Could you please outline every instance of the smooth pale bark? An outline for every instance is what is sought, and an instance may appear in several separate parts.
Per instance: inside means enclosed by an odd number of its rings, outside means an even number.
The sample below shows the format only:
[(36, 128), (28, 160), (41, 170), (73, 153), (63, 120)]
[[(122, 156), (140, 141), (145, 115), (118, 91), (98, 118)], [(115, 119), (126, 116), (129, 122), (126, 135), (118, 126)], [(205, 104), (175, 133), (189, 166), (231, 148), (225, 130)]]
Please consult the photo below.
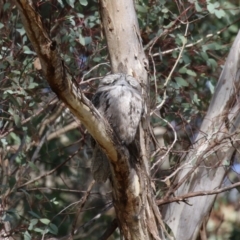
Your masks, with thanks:
[[(159, 230), (166, 233), (160, 214), (155, 202), (151, 187), (151, 182), (149, 174), (149, 137), (147, 128), (142, 126), (148, 126), (148, 110), (145, 106), (145, 111), (137, 138), (139, 139), (141, 153), (139, 159), (126, 169), (120, 171), (128, 171), (127, 181), (120, 180), (113, 174), (113, 199), (119, 226), (122, 233), (126, 239), (146, 240), (151, 239), (160, 239), (159, 234)], [(100, 0), (100, 9), (103, 25), (108, 47), (112, 70), (112, 74), (120, 72), (129, 74), (133, 76), (140, 82), (144, 99), (147, 107), (148, 97), (148, 79), (147, 74), (148, 62), (144, 52), (134, 5), (133, 0)]]
[[(183, 170), (179, 173), (175, 182), (172, 188), (178, 187), (183, 180), (186, 179), (184, 182), (174, 193), (176, 197), (188, 193), (192, 192), (213, 190), (221, 186), (223, 179), (232, 159), (234, 158), (237, 146), (237, 137), (239, 132), (240, 116), (239, 106), (240, 78), (240, 32), (239, 32), (232, 47), (217, 85), (206, 116), (201, 126), (200, 131), (197, 137), (196, 142), (183, 163), (185, 164)], [(183, 239), (186, 240), (193, 240), (197, 238), (202, 223), (207, 220), (216, 196), (201, 196), (188, 199), (188, 204), (183, 202), (177, 203), (172, 203), (164, 207), (164, 218), (169, 226), (172, 230), (177, 240)]]

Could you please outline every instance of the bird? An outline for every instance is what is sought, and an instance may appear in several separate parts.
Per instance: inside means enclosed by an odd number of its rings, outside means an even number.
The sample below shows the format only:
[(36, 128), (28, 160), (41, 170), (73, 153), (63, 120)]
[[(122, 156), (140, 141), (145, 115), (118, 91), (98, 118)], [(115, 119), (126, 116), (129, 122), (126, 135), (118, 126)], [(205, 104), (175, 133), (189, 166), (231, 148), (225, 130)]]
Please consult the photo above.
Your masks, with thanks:
[[(98, 111), (103, 117), (108, 122), (120, 143), (127, 147), (134, 141), (136, 134), (143, 112), (143, 98), (141, 92), (141, 86), (137, 79), (130, 75), (125, 74), (121, 73), (106, 75), (100, 82), (97, 91), (93, 97), (92, 102), (95, 107)], [(94, 179), (99, 182), (105, 182), (110, 175), (110, 171), (109, 162), (105, 154), (94, 140), (93, 143), (93, 148), (94, 146), (91, 170), (93, 174)]]

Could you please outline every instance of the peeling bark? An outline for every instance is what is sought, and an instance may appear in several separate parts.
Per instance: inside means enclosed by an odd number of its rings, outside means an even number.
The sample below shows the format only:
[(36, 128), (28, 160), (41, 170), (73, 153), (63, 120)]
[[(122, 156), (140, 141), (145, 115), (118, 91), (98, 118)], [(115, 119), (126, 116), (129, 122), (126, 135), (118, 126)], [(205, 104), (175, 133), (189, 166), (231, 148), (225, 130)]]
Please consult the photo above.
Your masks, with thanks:
[[(226, 171), (231, 164), (231, 159), (233, 159), (239, 144), (237, 139), (239, 135), (240, 119), (239, 105), (240, 75), (240, 32), (239, 32), (232, 47), (217, 85), (206, 116), (202, 124), (194, 146), (187, 156), (183, 164), (188, 164), (185, 168), (180, 171), (175, 182), (169, 191), (168, 198), (174, 191), (175, 197), (192, 192), (213, 190), (221, 186)], [(198, 237), (201, 225), (210, 212), (216, 196), (214, 195), (210, 196), (201, 196), (189, 199), (188, 204), (182, 202), (172, 203), (164, 207), (165, 216), (164, 217), (177, 239), (193, 240)]]

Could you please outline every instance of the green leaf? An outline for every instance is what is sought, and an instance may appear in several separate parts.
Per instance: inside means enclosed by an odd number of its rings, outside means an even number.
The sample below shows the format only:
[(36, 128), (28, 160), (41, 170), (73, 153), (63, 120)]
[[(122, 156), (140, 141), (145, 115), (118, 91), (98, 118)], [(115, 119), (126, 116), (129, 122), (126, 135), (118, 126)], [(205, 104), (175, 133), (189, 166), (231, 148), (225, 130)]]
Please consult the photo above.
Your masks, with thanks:
[(194, 101), (198, 106), (200, 101), (200, 100), (197, 95), (198, 94), (194, 93), (193, 99), (193, 103)]
[(92, 37), (86, 37), (84, 38), (85, 44), (86, 45), (87, 45), (91, 43), (92, 41)]
[(28, 229), (29, 230), (31, 230), (29, 231), (33, 230), (33, 227), (38, 223), (38, 219), (31, 219), (30, 222)]
[(21, 121), (19, 115), (20, 114), (18, 114), (11, 108), (7, 111), (12, 115), (15, 125), (18, 127), (22, 126), (21, 125)]
[(202, 9), (198, 3), (198, 1), (195, 1), (195, 8), (197, 12), (202, 12)]
[(216, 59), (209, 58), (207, 61), (207, 65), (210, 66), (215, 70), (218, 66), (218, 63), (214, 60)]
[(49, 232), (55, 235), (59, 234), (58, 233), (58, 227), (54, 224), (50, 223), (48, 227)]
[(30, 102), (29, 105), (29, 107), (32, 107), (36, 105), (36, 102)]
[(138, 12), (147, 13), (147, 7), (145, 6), (143, 6), (136, 4), (136, 8)]
[(32, 51), (26, 46), (23, 47), (23, 52), (26, 54), (31, 54), (36, 55), (36, 53)]
[(176, 23), (172, 21), (172, 23), (171, 21), (168, 25), (164, 26), (164, 28), (168, 28), (167, 29), (172, 27), (172, 26)]
[(14, 61), (12, 56), (8, 56), (4, 59), (6, 60), (11, 64), (9, 65), (14, 66)]
[(7, 93), (11, 95), (16, 93), (16, 91), (10, 90), (11, 89), (4, 91), (4, 95), (5, 94)]
[(32, 239), (31, 236), (28, 231), (25, 231), (23, 235), (24, 235), (24, 240), (31, 240)]
[(26, 32), (24, 28), (19, 28), (17, 29), (16, 29), (20, 34), (22, 37)]
[(208, 2), (207, 7), (208, 11), (213, 14), (215, 10), (215, 5), (211, 3)]
[(230, 31), (234, 33), (237, 33), (238, 31), (238, 25), (232, 25), (228, 28), (229, 30)]
[(37, 224), (39, 220), (37, 219), (31, 219), (30, 222), (32, 225), (36, 225)]
[(39, 172), (39, 170), (36, 165), (32, 162), (28, 162), (29, 165), (32, 169), (33, 170), (37, 172)]
[(215, 88), (212, 83), (212, 82), (208, 80), (206, 84), (209, 89), (212, 95), (214, 92)]
[(33, 229), (35, 232), (44, 233), (44, 229), (38, 228), (36, 228)]
[(72, 26), (76, 26), (76, 23), (73, 17), (69, 17), (69, 20)]
[(83, 36), (81, 35), (83, 34), (79, 34), (79, 41), (81, 45), (85, 46), (85, 40)]
[(223, 161), (223, 166), (230, 166), (230, 161), (226, 160)]
[(41, 218), (43, 219), (39, 219), (43, 224), (48, 225), (50, 222), (50, 220), (45, 218)]
[(189, 103), (183, 103), (181, 104), (184, 109), (184, 111), (187, 111), (192, 108), (192, 105)]
[(186, 37), (182, 36), (184, 35), (179, 35), (179, 37), (184, 45), (185, 43), (186, 45), (187, 41)]
[(56, 205), (60, 204), (59, 203), (56, 199), (57, 198), (54, 198), (49, 201)]
[(186, 67), (183, 67), (179, 69), (179, 73), (184, 74), (186, 73), (187, 69)]
[(186, 74), (191, 75), (189, 76), (194, 76), (194, 77), (198, 75), (193, 71), (189, 69), (187, 69)]
[(87, 6), (88, 5), (88, 1), (86, 0), (79, 0), (80, 4), (84, 6)]
[(73, 9), (74, 7), (75, 0), (66, 0), (67, 4), (71, 6)]
[(100, 62), (101, 60), (101, 58), (99, 57), (94, 57), (93, 60), (95, 62)]
[(1, 142), (3, 147), (5, 148), (8, 144), (7, 140), (5, 138), (1, 138), (3, 139), (0, 139), (0, 143)]
[(5, 11), (9, 9), (10, 7), (10, 3), (5, 3), (3, 7), (4, 12)]
[(19, 127), (21, 126), (21, 120), (19, 115), (18, 114), (14, 114), (13, 117), (14, 121), (16, 126)]
[(206, 61), (209, 59), (207, 58), (209, 58), (207, 53), (205, 53), (207, 52), (203, 50), (203, 52), (200, 52), (201, 57)]
[(225, 16), (226, 15), (224, 10), (220, 9), (218, 10), (217, 11), (216, 9), (215, 14), (219, 19)]
[(163, 8), (161, 11), (164, 13), (168, 13), (169, 12), (168, 8)]
[(0, 23), (0, 29), (4, 27), (4, 24)]
[(36, 214), (36, 213), (32, 211), (28, 211), (29, 214), (36, 218), (40, 219), (40, 216)]
[(174, 78), (177, 83), (180, 87), (184, 87), (189, 86), (189, 83), (187, 81), (180, 77), (176, 77)]
[(30, 82), (27, 88), (29, 89), (33, 89), (39, 85), (39, 84), (34, 82)]
[(14, 70), (10, 72), (13, 73), (17, 75), (20, 75), (22, 73), (18, 70)]
[(64, 7), (64, 5), (62, 1), (63, 0), (58, 0), (58, 3), (62, 6), (60, 7)]
[(19, 189), (19, 191), (21, 191), (28, 197), (30, 197), (29, 193), (24, 189)]
[(77, 17), (80, 18), (84, 18), (84, 14), (80, 13), (77, 13)]
[(12, 221), (12, 217), (8, 214), (4, 213), (2, 217), (2, 221), (5, 222), (11, 222)]

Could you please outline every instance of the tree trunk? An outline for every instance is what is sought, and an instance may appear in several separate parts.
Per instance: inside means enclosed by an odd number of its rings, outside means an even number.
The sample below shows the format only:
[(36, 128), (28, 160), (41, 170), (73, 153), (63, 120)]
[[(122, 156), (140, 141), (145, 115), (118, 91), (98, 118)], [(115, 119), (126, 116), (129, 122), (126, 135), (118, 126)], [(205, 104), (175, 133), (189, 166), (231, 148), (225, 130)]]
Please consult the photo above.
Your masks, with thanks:
[[(127, 169), (121, 169), (122, 173), (127, 170), (127, 179), (118, 178), (116, 175), (117, 168), (120, 168), (119, 164), (113, 172), (114, 176), (113, 183), (113, 193), (114, 205), (120, 229), (126, 239), (160, 239), (158, 229), (165, 231), (162, 222), (160, 214), (153, 197), (151, 186), (151, 182), (149, 174), (149, 139), (148, 130), (142, 126), (148, 126), (148, 109), (146, 108), (138, 136), (140, 145), (141, 157)], [(105, 34), (107, 41), (111, 63), (112, 73), (122, 72), (133, 76), (139, 81), (142, 87), (145, 103), (148, 103), (148, 80), (146, 68), (148, 67), (148, 62), (145, 56), (136, 15), (133, 2), (132, 0), (122, 0), (118, 1), (106, 0), (100, 0), (101, 7), (100, 10)]]
[[(231, 161), (234, 157), (236, 153), (240, 122), (239, 103), (240, 79), (240, 32), (239, 32), (232, 47), (217, 85), (206, 116), (201, 126), (196, 142), (183, 163), (183, 168), (176, 177), (176, 180), (169, 191), (168, 198), (174, 192), (176, 197), (192, 192), (213, 190), (221, 186), (224, 177), (227, 169), (231, 165)], [(197, 238), (201, 225), (210, 212), (216, 196), (200, 196), (189, 199), (188, 204), (181, 202), (168, 204), (164, 208), (164, 217), (167, 223), (175, 235), (176, 239), (193, 240)]]

